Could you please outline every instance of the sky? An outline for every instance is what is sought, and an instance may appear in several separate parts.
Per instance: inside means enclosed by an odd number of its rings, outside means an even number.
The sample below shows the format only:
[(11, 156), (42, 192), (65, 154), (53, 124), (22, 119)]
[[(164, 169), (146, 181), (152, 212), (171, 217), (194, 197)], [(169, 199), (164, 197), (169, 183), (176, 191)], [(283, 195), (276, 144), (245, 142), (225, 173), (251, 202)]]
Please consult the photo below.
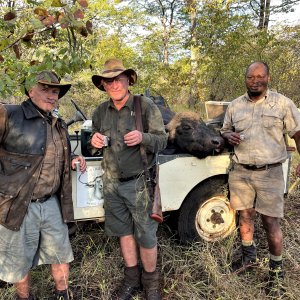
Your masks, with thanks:
[[(272, 25), (278, 23), (285, 23), (282, 25), (293, 25), (300, 24), (300, 4), (298, 4), (294, 6), (294, 12), (279, 14), (278, 13), (275, 17), (271, 15), (271, 23)], [(277, 0), (273, 2), (275, 3), (278, 2), (282, 2)], [(275, 18), (276, 16), (276, 20)]]

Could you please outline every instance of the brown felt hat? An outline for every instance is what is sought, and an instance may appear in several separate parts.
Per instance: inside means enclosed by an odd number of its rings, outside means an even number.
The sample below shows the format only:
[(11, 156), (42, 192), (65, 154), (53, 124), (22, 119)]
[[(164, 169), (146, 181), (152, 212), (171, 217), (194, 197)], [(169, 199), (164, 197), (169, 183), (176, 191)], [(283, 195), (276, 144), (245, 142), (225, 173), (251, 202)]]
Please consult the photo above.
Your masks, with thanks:
[[(71, 87), (71, 84), (62, 84), (60, 83), (60, 79), (55, 72), (51, 71), (48, 71), (44, 70), (46, 71), (42, 71), (36, 75), (36, 83), (44, 84), (49, 86), (52, 87), (58, 87), (60, 88), (59, 97), (60, 98), (64, 96), (68, 91)], [(25, 94), (29, 97), (29, 93), (26, 88), (25, 90)]]
[(129, 84), (132, 85), (136, 82), (137, 78), (137, 76), (136, 72), (132, 69), (126, 69), (124, 66), (122, 61), (118, 59), (113, 58), (108, 60), (107, 60), (104, 65), (104, 69), (101, 71), (99, 75), (93, 75), (92, 77), (92, 81), (96, 87), (103, 91), (105, 91), (101, 81), (104, 78), (113, 78), (123, 73), (127, 75), (129, 79)]

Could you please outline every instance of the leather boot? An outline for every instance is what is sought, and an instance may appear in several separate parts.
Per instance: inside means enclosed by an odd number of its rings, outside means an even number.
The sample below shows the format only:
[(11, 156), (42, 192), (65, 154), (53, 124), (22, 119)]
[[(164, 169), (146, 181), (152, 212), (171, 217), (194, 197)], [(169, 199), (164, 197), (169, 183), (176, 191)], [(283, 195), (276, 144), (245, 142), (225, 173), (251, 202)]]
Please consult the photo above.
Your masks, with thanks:
[(276, 299), (281, 298), (285, 294), (286, 290), (284, 286), (284, 282), (285, 274), (283, 267), (282, 260), (280, 261), (275, 261), (271, 259), (270, 258), (269, 267), (269, 273), (267, 289), (267, 295), (272, 298)]
[(255, 245), (247, 246), (243, 246), (242, 244), (242, 256), (241, 260), (234, 263), (232, 267), (233, 271), (236, 271), (241, 270), (241, 272), (244, 271), (248, 271), (252, 268), (256, 266), (257, 266), (257, 253)]
[(153, 271), (155, 272), (149, 272), (143, 271), (142, 276), (142, 284), (145, 292), (145, 296), (146, 300), (160, 300), (162, 299), (160, 289), (160, 275), (158, 270)]
[(73, 298), (73, 296), (70, 290), (68, 289), (60, 291), (58, 291), (56, 290), (54, 295), (52, 299), (55, 300), (72, 300)]
[(113, 300), (129, 300), (133, 298), (140, 290), (141, 292), (141, 274), (140, 270), (138, 266), (133, 266), (135, 267), (125, 267), (124, 272), (124, 278), (120, 286), (112, 293), (111, 298)]

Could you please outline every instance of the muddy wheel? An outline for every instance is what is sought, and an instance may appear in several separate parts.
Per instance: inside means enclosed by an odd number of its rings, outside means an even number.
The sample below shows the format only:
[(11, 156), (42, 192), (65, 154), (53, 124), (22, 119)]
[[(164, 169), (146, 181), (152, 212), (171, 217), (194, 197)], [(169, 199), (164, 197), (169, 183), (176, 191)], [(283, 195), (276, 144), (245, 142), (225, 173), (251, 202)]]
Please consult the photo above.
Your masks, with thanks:
[(203, 239), (207, 241), (215, 241), (220, 240), (228, 236), (235, 228), (235, 211), (231, 208), (227, 197), (228, 191), (227, 177), (220, 176), (218, 177), (211, 178), (203, 182), (191, 192), (186, 198), (180, 210), (178, 222), (178, 231), (181, 242), (188, 243)]

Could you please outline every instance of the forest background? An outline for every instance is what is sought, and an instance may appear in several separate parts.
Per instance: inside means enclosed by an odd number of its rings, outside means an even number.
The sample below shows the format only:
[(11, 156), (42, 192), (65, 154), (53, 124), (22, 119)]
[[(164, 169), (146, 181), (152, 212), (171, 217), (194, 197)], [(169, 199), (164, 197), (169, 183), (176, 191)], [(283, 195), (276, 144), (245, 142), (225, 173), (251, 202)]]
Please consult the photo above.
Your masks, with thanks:
[(7, 103), (18, 103), (24, 99), (24, 86), (31, 86), (36, 73), (43, 69), (54, 69), (64, 80), (73, 84), (71, 91), (61, 102), (60, 111), (66, 121), (73, 113), (70, 99), (75, 100), (88, 117), (99, 103), (106, 99), (106, 95), (95, 88), (90, 77), (100, 71), (107, 58), (117, 57), (122, 59), (126, 67), (136, 69), (138, 76), (138, 83), (131, 89), (133, 93), (145, 93), (148, 88), (152, 96), (162, 95), (171, 108), (176, 111), (187, 109), (201, 111), (204, 100), (229, 101), (245, 92), (244, 75), (246, 66), (254, 60), (263, 60), (270, 65), (272, 78), (271, 87), (291, 98), (299, 107), (300, 101), (299, 85), (300, 81), (300, 24), (289, 22), (288, 15), (299, 4), (300, 0), (256, 0), (252, 1), (236, 0), (223, 1), (219, 0), (202, 1), (190, 0), (127, 0), (121, 1), (97, 0), (29, 0), (25, 1), (13, 0), (0, 0), (0, 93), (1, 101)]

